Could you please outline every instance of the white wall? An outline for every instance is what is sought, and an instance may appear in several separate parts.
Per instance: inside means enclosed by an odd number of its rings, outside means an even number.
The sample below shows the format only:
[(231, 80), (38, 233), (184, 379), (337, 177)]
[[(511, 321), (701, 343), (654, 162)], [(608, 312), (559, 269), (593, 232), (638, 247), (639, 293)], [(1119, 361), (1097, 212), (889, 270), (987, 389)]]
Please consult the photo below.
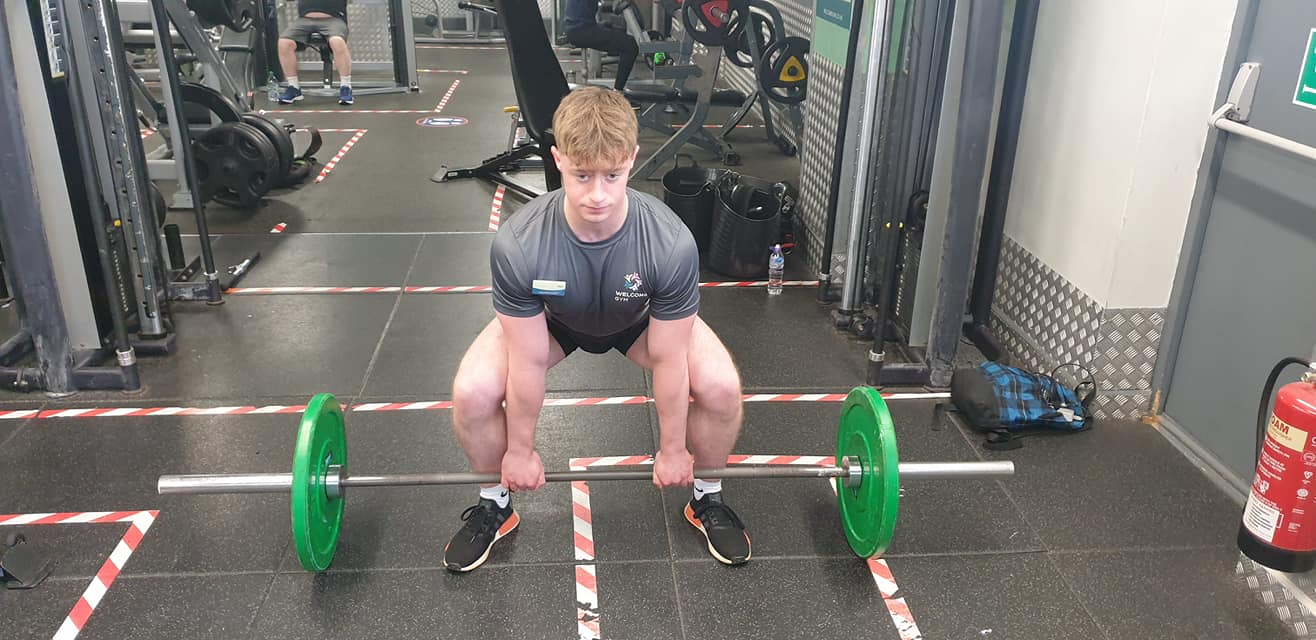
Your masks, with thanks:
[(1203, 147), (1236, 8), (1237, 0), (1062, 0), (1041, 3), (1006, 229), (1009, 236), (1106, 308), (1167, 307)]

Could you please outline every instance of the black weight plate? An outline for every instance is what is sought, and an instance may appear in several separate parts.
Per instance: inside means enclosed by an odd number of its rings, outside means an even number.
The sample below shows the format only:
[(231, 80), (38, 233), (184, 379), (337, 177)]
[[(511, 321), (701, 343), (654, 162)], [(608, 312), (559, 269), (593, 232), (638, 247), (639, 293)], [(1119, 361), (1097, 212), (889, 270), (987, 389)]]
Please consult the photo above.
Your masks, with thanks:
[(757, 46), (760, 59), (768, 48), (778, 40), (775, 25), (770, 17), (760, 12), (751, 10), (749, 14), (750, 28), (741, 29), (739, 37), (732, 39), (725, 48), (725, 52), (730, 62), (735, 65), (743, 68), (754, 69), (756, 62), (753, 58), (749, 47), (751, 34), (757, 36)]
[(202, 199), (214, 201), (237, 208), (252, 208), (259, 204), (262, 197), (278, 182), (279, 156), (273, 142), (260, 130), (246, 123), (225, 122), (209, 129), (195, 139), (193, 155)]
[(242, 121), (259, 129), (274, 143), (279, 155), (278, 181), (282, 181), (288, 174), (291, 169), (294, 155), (293, 141), (289, 132), (266, 115), (250, 112), (242, 115)]
[(162, 192), (153, 180), (148, 180), (149, 189), (152, 203), (158, 226), (163, 227), (165, 223), (168, 208), (166, 200)]
[(179, 85), (180, 92), (184, 105), (184, 113), (193, 124), (209, 125), (212, 121), (209, 114), (217, 116), (220, 122), (241, 122), (241, 115), (243, 111), (235, 101), (216, 90), (204, 85), (196, 83), (184, 82)]
[(757, 72), (759, 84), (765, 91), (770, 99), (783, 104), (797, 104), (804, 101), (807, 96), (808, 62), (807, 57), (810, 47), (810, 41), (801, 37), (791, 36), (772, 44), (764, 53)]
[(684, 0), (681, 11), (682, 21), (686, 33), (695, 40), (707, 46), (717, 46), (726, 47), (736, 39), (744, 27), (745, 17), (749, 10), (748, 0)]

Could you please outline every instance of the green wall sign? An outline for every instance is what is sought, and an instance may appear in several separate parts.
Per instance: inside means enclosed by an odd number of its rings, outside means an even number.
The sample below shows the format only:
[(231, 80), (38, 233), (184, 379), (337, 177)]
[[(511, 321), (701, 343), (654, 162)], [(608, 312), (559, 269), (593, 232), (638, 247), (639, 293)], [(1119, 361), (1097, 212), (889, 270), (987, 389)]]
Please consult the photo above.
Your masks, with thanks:
[(1316, 29), (1311, 29), (1303, 57), (1302, 67), (1293, 102), (1300, 106), (1316, 109)]
[(853, 0), (817, 0), (815, 7), (815, 15), (814, 36), (811, 53), (821, 56), (841, 68), (845, 68), (849, 30), (857, 21), (853, 19)]

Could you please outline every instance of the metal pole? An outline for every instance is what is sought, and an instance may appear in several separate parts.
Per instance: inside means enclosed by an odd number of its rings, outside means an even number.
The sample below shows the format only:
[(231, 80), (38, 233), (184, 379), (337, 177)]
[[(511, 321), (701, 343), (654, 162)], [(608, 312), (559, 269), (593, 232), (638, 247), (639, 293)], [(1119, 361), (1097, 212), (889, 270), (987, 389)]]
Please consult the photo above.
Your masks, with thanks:
[(834, 301), (831, 296), (831, 279), (838, 206), (841, 187), (841, 167), (844, 162), (844, 142), (847, 132), (853, 81), (864, 4), (864, 0), (853, 0), (851, 21), (845, 66), (842, 74), (840, 106), (832, 162), (833, 170), (829, 191), (821, 259), (819, 263), (819, 284), (817, 292), (817, 301), (821, 304), (829, 304)]
[(37, 366), (43, 386), (48, 391), (62, 393), (75, 391), (73, 353), (41, 210), (41, 197), (35, 163), (30, 153), (10, 29), (30, 29), (27, 12), (19, 14), (0, 10), (0, 169), (0, 229), (11, 269), (9, 273), (23, 323), (34, 339)]
[(983, 199), (992, 132), (992, 121), (998, 77), (999, 56), (1004, 22), (1004, 6), (998, 2), (975, 2), (970, 6), (968, 32), (966, 38), (961, 98), (956, 120), (956, 138), (952, 166), (950, 194), (931, 338), (927, 352), (931, 386), (948, 387), (954, 368), (956, 351), (963, 332), (979, 216)]
[[(162, 475), (158, 482), (158, 493), (165, 494), (288, 493), (292, 488), (292, 474), (214, 474), (210, 475)], [(862, 477), (862, 469), (858, 464), (838, 466), (790, 465), (738, 465), (718, 470), (698, 471), (696, 475), (706, 478), (805, 478)], [(937, 462), (899, 463), (900, 480), (974, 479), (1010, 476), (1015, 473), (1012, 461), (989, 462)], [(419, 474), (346, 476), (337, 482), (340, 487), (365, 487), (488, 484), (501, 481), (500, 474), (466, 473), (429, 473)], [(625, 467), (598, 467), (579, 471), (557, 471), (545, 473), (546, 482), (630, 480), (649, 480), (653, 472), (647, 468)]]
[(859, 143), (856, 155), (859, 161), (855, 173), (855, 185), (856, 197), (852, 200), (849, 236), (847, 240), (847, 268), (840, 309), (843, 313), (858, 311), (860, 305), (859, 294), (862, 283), (864, 266), (861, 256), (871, 191), (868, 174), (873, 155), (875, 133), (887, 82), (883, 59), (888, 47), (887, 34), (887, 13), (890, 8), (890, 2), (880, 2), (875, 5), (872, 27), (870, 34), (868, 66), (865, 82), (865, 95)]
[(185, 158), (183, 175), (178, 176), (179, 185), (185, 187), (192, 195), (192, 203), (200, 244), (201, 256), (207, 282), (207, 301), (213, 303), (222, 302), (219, 278), (215, 263), (206, 216), (200, 198), (199, 183), (194, 164), (191, 160), (191, 132), (182, 108), (183, 102), (179, 85), (178, 65), (173, 56), (166, 53), (173, 51), (173, 39), (170, 31), (172, 24), (165, 3), (170, 0), (148, 0), (152, 13), (152, 17), (161, 67), (161, 85), (167, 93), (166, 100), (172, 107), (169, 124), (173, 133), (172, 142), (175, 152)]

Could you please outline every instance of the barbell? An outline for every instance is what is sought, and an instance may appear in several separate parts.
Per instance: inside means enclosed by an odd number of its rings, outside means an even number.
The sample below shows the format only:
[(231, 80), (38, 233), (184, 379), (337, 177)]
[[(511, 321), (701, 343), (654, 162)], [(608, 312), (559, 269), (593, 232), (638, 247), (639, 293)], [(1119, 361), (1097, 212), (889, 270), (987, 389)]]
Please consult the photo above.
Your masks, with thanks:
[[(884, 553), (894, 536), (902, 480), (973, 479), (1014, 475), (1013, 462), (899, 462), (893, 422), (882, 396), (872, 387), (856, 387), (845, 398), (838, 423), (835, 465), (738, 465), (694, 472), (699, 478), (834, 478), (844, 531), (851, 549), (862, 558)], [(463, 473), (425, 473), (382, 475), (348, 474), (344, 413), (333, 394), (318, 394), (307, 404), (298, 429), (291, 473), (167, 475), (159, 477), (157, 489), (160, 494), (289, 493), (292, 531), (300, 563), (308, 571), (322, 572), (331, 564), (337, 545), (344, 512), (344, 499), (347, 488), (499, 483), (499, 474)], [(544, 473), (546, 482), (630, 480), (650, 480), (651, 470), (616, 466)]]

